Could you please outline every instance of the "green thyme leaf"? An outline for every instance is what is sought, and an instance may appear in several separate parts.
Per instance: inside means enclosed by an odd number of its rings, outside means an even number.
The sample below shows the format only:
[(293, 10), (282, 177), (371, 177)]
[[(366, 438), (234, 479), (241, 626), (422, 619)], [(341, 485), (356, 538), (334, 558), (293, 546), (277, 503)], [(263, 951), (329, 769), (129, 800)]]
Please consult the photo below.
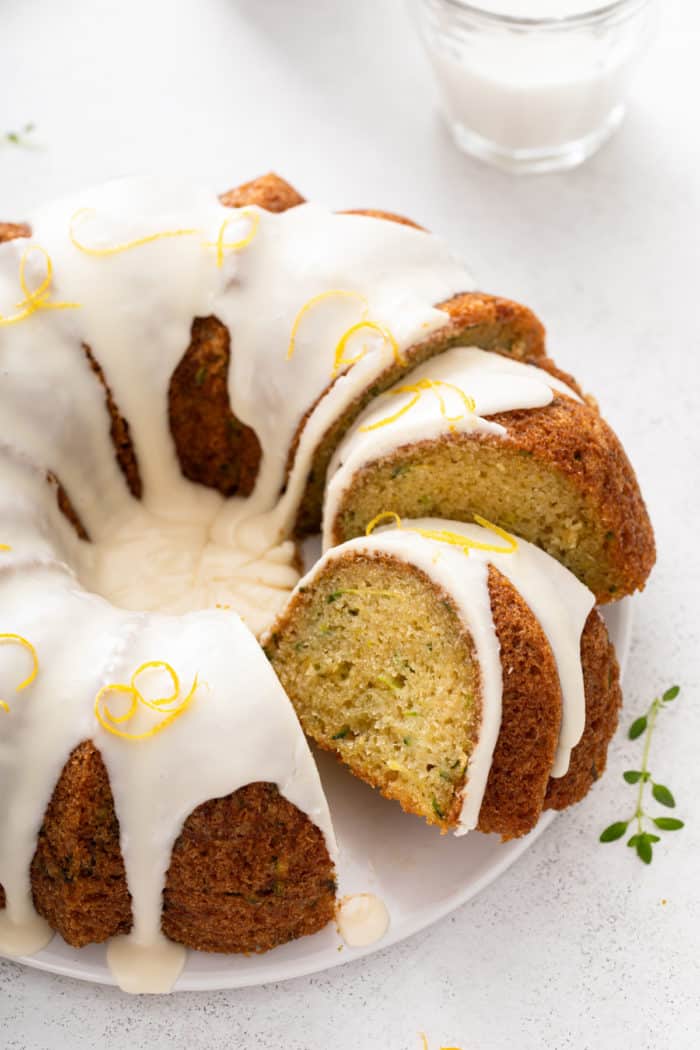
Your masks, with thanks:
[(675, 699), (678, 695), (680, 691), (680, 686), (674, 685), (665, 691), (661, 699), (665, 702), (669, 702)]
[(623, 777), (626, 782), (630, 784), (634, 784), (639, 782), (643, 775), (642, 771), (631, 770), (623, 772)]
[(673, 795), (667, 787), (661, 784), (654, 783), (652, 787), (652, 794), (655, 800), (661, 804), (669, 808), (675, 808), (676, 803)]
[(350, 727), (348, 725), (344, 725), (338, 732), (332, 735), (331, 739), (335, 740), (344, 738), (348, 735), (350, 731)]
[(653, 855), (652, 845), (648, 840), (646, 836), (642, 835), (636, 843), (636, 851), (638, 856), (644, 863), (649, 864), (651, 863)]
[(628, 737), (633, 740), (636, 739), (644, 733), (647, 728), (648, 721), (646, 714), (636, 719), (632, 724), (629, 730)]
[(600, 841), (605, 843), (614, 841), (622, 837), (627, 830), (630, 821), (622, 821), (620, 822), (616, 822), (608, 826), (600, 835)]
[(27, 144), (25, 140), (26, 136), (31, 134), (35, 129), (35, 125), (33, 122), (29, 122), (19, 131), (10, 131), (5, 133), (3, 137), (8, 142), (14, 145), (23, 146)]
[(676, 818), (664, 817), (659, 817), (654, 819), (654, 823), (660, 830), (669, 831), (679, 830), (684, 827), (684, 822)]

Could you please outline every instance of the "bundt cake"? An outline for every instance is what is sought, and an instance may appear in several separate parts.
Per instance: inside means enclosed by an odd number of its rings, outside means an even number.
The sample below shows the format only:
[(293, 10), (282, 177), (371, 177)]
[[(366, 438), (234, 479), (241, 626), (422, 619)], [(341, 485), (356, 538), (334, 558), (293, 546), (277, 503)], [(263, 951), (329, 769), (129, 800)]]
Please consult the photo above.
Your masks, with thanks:
[[(269, 628), (300, 577), (296, 539), (320, 528), (328, 464), (362, 411), (394, 411), (396, 386), (415, 384), (415, 368), (458, 354), (509, 365), (494, 372), (511, 390), (521, 361), (537, 397), (477, 406), (479, 457), (496, 448), (509, 484), (519, 483), (507, 457), (533, 450), (528, 485), (538, 472), (570, 501), (576, 542), (596, 564), (579, 569), (549, 511), (539, 533), (524, 511), (513, 526), (571, 565), (602, 599), (640, 586), (653, 558), (652, 541), (630, 467), (596, 412), (545, 355), (543, 326), (525, 306), (474, 290), (470, 276), (439, 240), (399, 215), (374, 211), (335, 213), (311, 203), (274, 175), (222, 194), (178, 179), (131, 179), (107, 184), (37, 211), (27, 222), (0, 226), (0, 953), (27, 954), (43, 946), (54, 929), (74, 946), (108, 940), (108, 959), (120, 984), (132, 990), (169, 988), (183, 963), (183, 946), (212, 951), (258, 952), (324, 926), (335, 909), (334, 837), (322, 788), (295, 712), (254, 636)], [(543, 803), (560, 807), (581, 796), (602, 766), (618, 700), (616, 668), (590, 593), (575, 581), (561, 585), (575, 600), (589, 723), (572, 752), (568, 774), (551, 779), (568, 754), (584, 708), (570, 716), (559, 652), (545, 620), (494, 553), (487, 572), (495, 632), (513, 659), (497, 705), (492, 636), (486, 672), (474, 627), (420, 566), (366, 552), (390, 542), (383, 533), (325, 557), (309, 597), (299, 588), (268, 645), (280, 676), (293, 678), (305, 639), (295, 636), (292, 658), (285, 642), (327, 572), (337, 571), (358, 590), (410, 592), (434, 625), (427, 632), (446, 662), (419, 665), (424, 690), (432, 672), (443, 691), (449, 666), (454, 719), (432, 720), (457, 765), (413, 785), (393, 766), (379, 778), (378, 756), (351, 767), (444, 828), (473, 823), (508, 837), (531, 828)], [(305, 702), (295, 697), (310, 735), (345, 753), (352, 743), (350, 716), (325, 714), (331, 735), (307, 724)], [(339, 466), (327, 504), (328, 536), (364, 527), (350, 520)], [(458, 490), (452, 456), (468, 458), (462, 425), (446, 456), (434, 429), (424, 451)], [(581, 483), (559, 464), (579, 420), (584, 439)], [(443, 503), (428, 485), (431, 510), (470, 517), (483, 511), (458, 497)], [(403, 508), (403, 487), (386, 487), (378, 464), (371, 484)], [(334, 588), (318, 600), (334, 618), (349, 604)], [(352, 475), (359, 522), (372, 500)], [(484, 755), (504, 713), (490, 774)], [(518, 541), (528, 565), (548, 556)], [(477, 811), (478, 767), (489, 786)], [(465, 809), (460, 800), (469, 761)]]
[(608, 742), (616, 726), (620, 695), (618, 666), (592, 593), (561, 565), (538, 548), (501, 530), (434, 519), (407, 521), (387, 513), (398, 524), (330, 549), (301, 582), (262, 643), (309, 736), (322, 747), (334, 751), (355, 774), (442, 830), (498, 832), (505, 840), (529, 832), (545, 807), (562, 808), (582, 798), (604, 767)]
[(389, 505), (403, 517), (434, 516), (471, 522), (477, 514), (541, 547), (564, 564), (593, 591), (598, 602), (607, 602), (642, 588), (654, 561), (653, 533), (632, 467), (620, 444), (595, 407), (581, 397), (579, 388), (545, 361), (537, 367), (475, 348), (459, 347), (427, 362), (373, 403), (356, 422), (339, 447), (330, 466), (324, 510), (324, 538), (327, 546), (364, 534), (366, 524)]

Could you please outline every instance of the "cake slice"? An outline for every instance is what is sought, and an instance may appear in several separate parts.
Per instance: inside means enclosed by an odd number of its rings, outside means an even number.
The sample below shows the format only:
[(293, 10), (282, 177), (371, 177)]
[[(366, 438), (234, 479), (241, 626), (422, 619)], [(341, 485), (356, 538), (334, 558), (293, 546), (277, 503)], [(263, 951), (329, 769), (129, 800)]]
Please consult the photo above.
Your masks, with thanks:
[(617, 663), (591, 593), (554, 560), (530, 544), (478, 526), (430, 519), (404, 522), (330, 550), (299, 586), (264, 641), (266, 651), (308, 734), (319, 746), (335, 752), (353, 773), (442, 831), (464, 832), (474, 827), (509, 839), (531, 831), (545, 806), (565, 807), (583, 797), (605, 765), (607, 745), (616, 725), (620, 694)]
[(635, 474), (616, 436), (593, 405), (584, 400), (575, 382), (543, 361), (536, 367), (476, 348), (457, 347), (417, 368), (368, 407), (348, 433), (331, 462), (324, 511), (324, 538), (326, 547), (362, 534), (370, 520), (388, 506), (406, 518), (430, 515), (469, 522), (478, 514), (541, 547), (560, 561), (592, 591), (601, 604), (642, 589), (655, 559), (654, 536)]

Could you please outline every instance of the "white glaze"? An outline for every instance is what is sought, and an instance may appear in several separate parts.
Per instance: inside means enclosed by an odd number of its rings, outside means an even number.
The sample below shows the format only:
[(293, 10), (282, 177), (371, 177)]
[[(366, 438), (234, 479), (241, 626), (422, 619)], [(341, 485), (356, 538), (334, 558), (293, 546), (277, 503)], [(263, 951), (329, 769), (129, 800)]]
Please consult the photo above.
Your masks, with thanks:
[[(419, 442), (439, 439), (452, 430), (457, 433), (502, 436), (507, 432), (505, 427), (490, 420), (489, 416), (518, 409), (530, 409), (550, 404), (555, 391), (580, 402), (579, 396), (568, 386), (542, 369), (473, 347), (456, 347), (424, 363), (370, 404), (343, 438), (330, 463), (324, 503), (323, 547), (330, 546), (339, 509), (357, 472), (398, 449)], [(401, 388), (414, 385), (421, 380), (450, 385), (423, 391), (417, 403), (395, 421), (373, 429), (368, 429), (407, 407), (415, 396), (413, 391), (399, 392)], [(466, 410), (459, 390), (473, 399), (475, 406), (473, 413)], [(445, 415), (441, 411), (438, 393), (444, 401)]]
[(401, 530), (393, 527), (376, 529), (369, 537), (358, 537), (328, 551), (298, 586), (308, 586), (328, 561), (341, 559), (350, 551), (372, 554), (385, 552), (419, 568), (452, 597), (474, 643), (480, 672), (481, 720), (478, 738), (469, 758), (465, 790), (457, 835), (475, 828), (501, 723), (502, 701), (502, 673), (500, 648), (494, 627), (487, 584), (488, 566), (493, 565), (514, 585), (540, 623), (555, 657), (563, 699), (560, 735), (551, 775), (563, 776), (568, 769), (571, 751), (581, 738), (585, 722), (585, 698), (580, 653), (581, 633), (595, 600), (593, 594), (562, 565), (535, 546), (519, 538), (516, 552), (509, 554), (471, 549), (468, 556), (459, 547), (417, 534), (416, 529), (446, 530), (483, 543), (504, 545), (492, 532), (475, 525), (428, 518), (403, 521)]
[(336, 918), (339, 931), (344, 940), (349, 947), (363, 947), (374, 943), (382, 938), (388, 930), (390, 921), (388, 911), (382, 899), (371, 893), (359, 893), (343, 897), (337, 909)]
[[(46, 805), (71, 750), (84, 739), (94, 740), (107, 766), (117, 813), (134, 917), (134, 931), (111, 946), (107, 955), (121, 985), (134, 990), (164, 990), (175, 979), (183, 954), (160, 935), (160, 898), (173, 843), (188, 813), (204, 800), (226, 794), (253, 780), (270, 780), (321, 828), (333, 853), (332, 829), (320, 782), (293, 710), (256, 642), (233, 611), (202, 609), (215, 603), (238, 609), (256, 632), (269, 623), (297, 578), (289, 534), (316, 445), (330, 423), (390, 363), (390, 351), (371, 331), (347, 348), (350, 357), (367, 345), (367, 355), (329, 387), (336, 343), (363, 314), (357, 301), (334, 297), (304, 318), (291, 361), (285, 358), (295, 317), (309, 299), (328, 289), (353, 290), (366, 298), (368, 317), (388, 327), (402, 350), (447, 322), (433, 304), (471, 287), (471, 280), (438, 239), (410, 228), (359, 216), (341, 216), (309, 204), (278, 216), (250, 208), (240, 212), (220, 206), (213, 189), (175, 180), (133, 179), (109, 184), (31, 214), (32, 240), (50, 254), (54, 276), (45, 301), (80, 304), (65, 310), (38, 310), (15, 325), (0, 326), (0, 420), (4, 423), (0, 451), (0, 541), (12, 549), (0, 552), (0, 630), (21, 634), (35, 645), (40, 665), (36, 681), (19, 695), (12, 691), (26, 674), (28, 653), (13, 644), (0, 647), (0, 695), (10, 702), (10, 713), (0, 712), (0, 877), (8, 902), (0, 918), (0, 951), (34, 951), (48, 934), (34, 913), (29, 890), (29, 866)], [(189, 342), (192, 320), (214, 314), (233, 333), (229, 391), (233, 414), (256, 428), (264, 456), (251, 500), (229, 500), (182, 477), (169, 428), (167, 398), (170, 379)], [(124, 741), (101, 729), (92, 708), (98, 688), (111, 681), (127, 681), (140, 662), (169, 659), (187, 690), (196, 672), (202, 679), (191, 707), (162, 733), (139, 743)], [(142, 503), (132, 500), (115, 460), (103, 393), (80, 345), (89, 345), (128, 424), (144, 487)], [(22, 300), (18, 271), (29, 242), (23, 239), (0, 245), (0, 314), (11, 315)], [(165, 231), (196, 230), (98, 258), (79, 251), (69, 240), (70, 217), (86, 206), (95, 210), (74, 228), (82, 243), (105, 248)], [(47, 470), (60, 478), (93, 542), (80, 541), (57, 509)], [(280, 499), (288, 447), (306, 412), (320, 398), (304, 429), (284, 497)], [(227, 220), (224, 243), (239, 241), (258, 222), (252, 243), (241, 251), (225, 248), (222, 268), (217, 267), (216, 237)], [(47, 274), (43, 257), (36, 251), (27, 258), (27, 285), (34, 292)]]

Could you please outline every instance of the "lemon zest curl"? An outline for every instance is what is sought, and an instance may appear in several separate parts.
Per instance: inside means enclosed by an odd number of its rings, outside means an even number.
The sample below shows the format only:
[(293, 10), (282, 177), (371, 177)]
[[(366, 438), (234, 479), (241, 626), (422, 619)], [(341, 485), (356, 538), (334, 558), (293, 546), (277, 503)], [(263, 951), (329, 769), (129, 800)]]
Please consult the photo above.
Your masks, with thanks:
[[(21, 256), (19, 267), (19, 283), (25, 298), (16, 303), (17, 313), (6, 317), (0, 314), (0, 326), (18, 323), (41, 310), (59, 310), (79, 308), (81, 304), (73, 302), (50, 302), (50, 290), (53, 279), (53, 264), (50, 256), (44, 248), (36, 243), (28, 247)], [(31, 254), (38, 251), (43, 255), (46, 266), (45, 276), (38, 286), (33, 290), (28, 287), (26, 276), (26, 268), (28, 260)]]
[[(0, 633), (0, 642), (6, 641), (18, 644), (28, 650), (31, 655), (33, 664), (30, 674), (16, 687), (15, 691), (19, 692), (23, 690), (33, 683), (37, 676), (39, 668), (38, 656), (35, 647), (25, 638), (19, 634), (11, 633)], [(10, 710), (10, 706), (6, 701), (0, 699), (0, 708), (8, 714)]]
[[(374, 423), (360, 427), (360, 432), (370, 432), (393, 423), (409, 412), (420, 400), (424, 392), (434, 392), (437, 398), (441, 415), (447, 421), (449, 432), (455, 432), (456, 428), (455, 424), (464, 419), (469, 414), (474, 414), (476, 407), (474, 399), (463, 391), (460, 387), (446, 381), (424, 378), (413, 384), (403, 385), (394, 389), (387, 391), (387, 396), (396, 396), (406, 393), (414, 393), (413, 397), (396, 412)], [(441, 387), (450, 390), (458, 394), (464, 404), (465, 414), (453, 416), (448, 415), (444, 398), (441, 392)]]
[[(215, 241), (202, 241), (205, 247), (216, 248), (217, 264), (218, 269), (223, 266), (225, 250), (236, 251), (248, 246), (256, 235), (260, 220), (260, 214), (250, 209), (242, 209), (237, 215), (233, 215), (222, 222)], [(199, 235), (203, 232), (197, 228), (187, 228), (159, 231), (146, 236), (103, 248), (92, 247), (81, 242), (76, 235), (75, 228), (86, 216), (95, 214), (95, 208), (81, 208), (73, 214), (69, 228), (69, 234), (72, 244), (83, 253), (93, 257), (102, 257), (113, 256), (160, 240)], [(226, 229), (233, 222), (238, 221), (242, 216), (250, 220), (250, 228), (245, 236), (234, 242), (225, 242)]]
[(290, 360), (294, 353), (299, 329), (308, 312), (329, 298), (348, 298), (358, 300), (362, 307), (361, 319), (346, 330), (336, 345), (333, 359), (332, 378), (336, 378), (339, 372), (345, 367), (350, 367), (364, 358), (368, 351), (366, 345), (354, 358), (345, 358), (344, 354), (348, 343), (358, 331), (368, 329), (382, 335), (383, 344), (391, 349), (395, 362), (403, 367), (407, 363), (402, 356), (395, 338), (387, 327), (369, 318), (369, 305), (366, 296), (356, 290), (346, 289), (330, 289), (310, 298), (299, 310), (293, 322), (285, 359)]
[(405, 528), (399, 515), (393, 511), (384, 511), (374, 517), (366, 527), (365, 534), (369, 537), (381, 522), (393, 521), (398, 530), (417, 534), (425, 538), (448, 544), (460, 548), (466, 556), (472, 550), (481, 550), (495, 553), (512, 554), (518, 549), (518, 540), (505, 530), (478, 515), (474, 515), (474, 522), (483, 528), (493, 532), (508, 544), (505, 548), (471, 539), (459, 533), (445, 529)]
[[(180, 699), (181, 688), (178, 674), (168, 662), (155, 660), (143, 663), (133, 673), (129, 683), (113, 683), (103, 686), (96, 695), (94, 706), (95, 715), (100, 725), (114, 736), (131, 741), (140, 741), (153, 737), (172, 723), (190, 706), (198, 687), (198, 677), (196, 673), (189, 693)], [(150, 700), (146, 698), (136, 684), (137, 678), (148, 669), (163, 670), (170, 676), (173, 691), (168, 695)], [(139, 734), (127, 732), (117, 727), (130, 721), (136, 714), (139, 704), (157, 713), (166, 716), (148, 730)], [(108, 693), (117, 693), (129, 697), (130, 702), (126, 711), (120, 715), (114, 714), (104, 698)], [(176, 707), (168, 707), (174, 703)]]
[(340, 339), (335, 350), (332, 377), (336, 377), (343, 367), (349, 367), (361, 361), (368, 351), (366, 345), (355, 358), (344, 358), (344, 354), (348, 341), (359, 331), (363, 329), (370, 329), (380, 334), (383, 339), (383, 345), (390, 347), (395, 362), (404, 367), (407, 362), (401, 355), (396, 339), (387, 327), (371, 320), (362, 320), (349, 328)]
[(69, 230), (69, 236), (72, 244), (80, 251), (90, 256), (97, 257), (113, 256), (138, 247), (164, 239), (195, 235), (201, 232), (195, 228), (189, 228), (163, 231), (104, 248), (94, 248), (79, 241), (75, 232), (76, 224), (88, 215), (93, 215), (97, 212), (92, 208), (81, 208), (75, 212), (70, 221)]
[[(216, 248), (217, 256), (217, 267), (221, 269), (224, 262), (224, 250), (237, 251), (248, 246), (256, 236), (260, 220), (259, 212), (244, 208), (239, 215), (228, 218), (221, 225), (217, 238), (215, 242), (205, 242), (206, 246)], [(250, 219), (249, 232), (242, 238), (233, 242), (228, 242), (224, 240), (227, 227), (233, 222), (243, 217)]]

